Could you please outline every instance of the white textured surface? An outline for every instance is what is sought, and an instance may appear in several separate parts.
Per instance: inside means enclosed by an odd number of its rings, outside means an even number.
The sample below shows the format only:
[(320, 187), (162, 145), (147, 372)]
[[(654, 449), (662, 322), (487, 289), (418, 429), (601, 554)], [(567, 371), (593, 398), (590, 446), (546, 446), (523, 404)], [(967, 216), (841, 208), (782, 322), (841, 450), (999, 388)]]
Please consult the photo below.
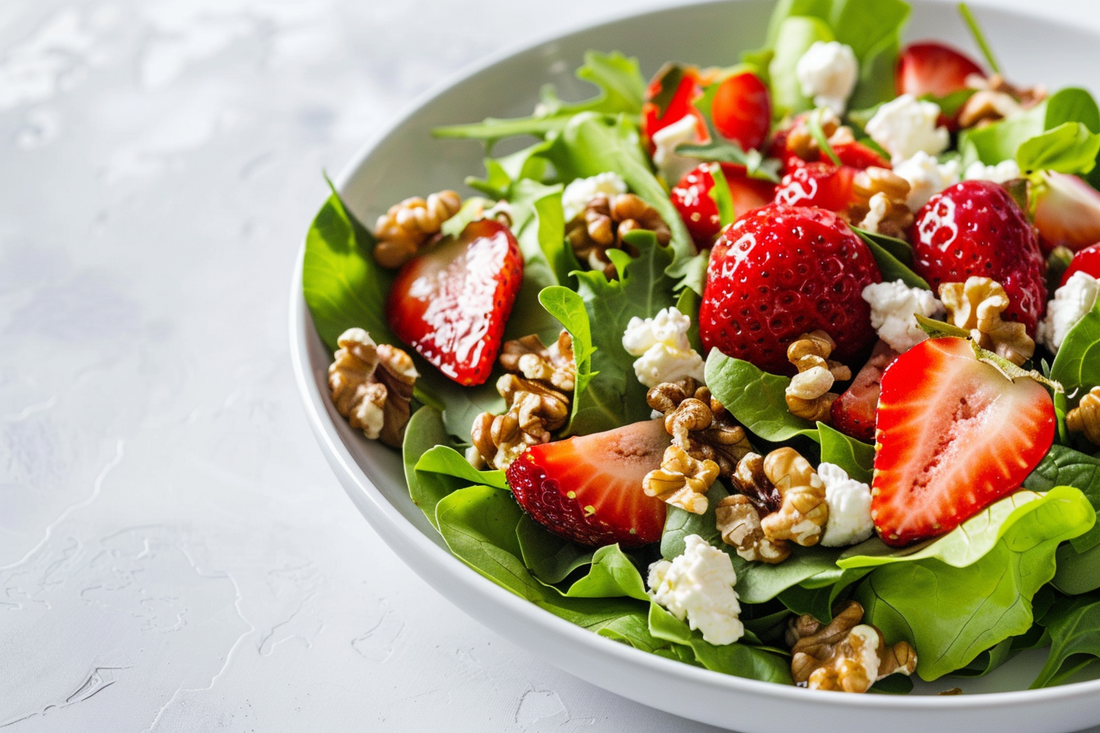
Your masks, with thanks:
[[(48, 0), (6, 0), (0, 4), (0, 729), (15, 731), (328, 731), (359, 730), (620, 731), (713, 730), (625, 701), (555, 670), (457, 611), (409, 571), (369, 529), (333, 478), (305, 424), (293, 385), (286, 341), (286, 297), (298, 244), (325, 191), (320, 170), (335, 171), (411, 99), (461, 66), (499, 49), (638, 5), (624, 0), (557, 0), (552, 10), (506, 0), (383, 3), (346, 0), (125, 0), (76, 4)], [(1091, 18), (1089, 3), (1062, 1), (1044, 6), (1075, 23)]]

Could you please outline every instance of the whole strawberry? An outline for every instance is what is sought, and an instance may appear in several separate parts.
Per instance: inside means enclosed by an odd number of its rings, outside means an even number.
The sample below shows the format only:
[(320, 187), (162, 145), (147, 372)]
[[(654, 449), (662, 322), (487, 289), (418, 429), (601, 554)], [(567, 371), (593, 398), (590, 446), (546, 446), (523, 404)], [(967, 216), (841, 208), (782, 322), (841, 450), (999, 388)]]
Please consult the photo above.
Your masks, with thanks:
[(882, 281), (880, 271), (867, 245), (834, 213), (816, 208), (772, 204), (746, 214), (725, 230), (713, 249), (699, 315), (700, 336), (706, 349), (716, 348), (730, 356), (748, 361), (770, 373), (794, 373), (786, 354), (787, 346), (801, 335), (819, 329), (826, 331), (838, 344), (834, 358), (849, 364), (867, 355), (877, 338), (870, 322), (870, 305), (860, 297), (864, 286)]
[(1004, 314), (1006, 319), (1023, 322), (1032, 337), (1045, 307), (1047, 293), (1044, 278), (1045, 263), (1034, 228), (1028, 222), (1024, 213), (1004, 188), (994, 182), (973, 180), (953, 185), (934, 197), (918, 212), (913, 227), (914, 270), (936, 290), (945, 282), (965, 282), (969, 276), (988, 277), (1002, 284), (1011, 302)]

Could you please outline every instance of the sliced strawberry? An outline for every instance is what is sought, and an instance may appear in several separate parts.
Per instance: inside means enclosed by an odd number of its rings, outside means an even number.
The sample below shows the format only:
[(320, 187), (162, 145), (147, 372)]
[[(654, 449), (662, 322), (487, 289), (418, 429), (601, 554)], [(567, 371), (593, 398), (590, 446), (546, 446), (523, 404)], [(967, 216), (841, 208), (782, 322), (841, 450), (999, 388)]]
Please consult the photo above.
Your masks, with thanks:
[(782, 178), (775, 195), (775, 202), (795, 206), (815, 206), (835, 212), (846, 210), (855, 199), (853, 184), (856, 169), (846, 166), (836, 166), (830, 163), (818, 161), (791, 168)]
[(879, 269), (869, 248), (834, 213), (814, 207), (793, 207), (776, 203), (746, 213), (724, 231), (712, 250), (698, 319), (702, 341), (707, 350), (714, 348), (773, 373), (794, 373), (785, 351), (797, 337), (821, 328), (837, 342), (836, 358), (845, 364), (864, 358), (877, 338), (870, 322), (870, 305), (860, 296), (864, 286), (881, 281)]
[(934, 196), (917, 213), (911, 238), (914, 254), (914, 270), (929, 282), (935, 291), (943, 282), (965, 282), (969, 276), (988, 277), (1002, 284), (1011, 303), (1004, 313), (1006, 318), (1024, 323), (1030, 335), (1034, 337), (1036, 326), (1046, 306), (1045, 263), (1034, 231), (1024, 213), (1003, 186), (989, 181), (969, 180), (954, 185)]
[(871, 167), (883, 168), (888, 170), (892, 168), (891, 163), (866, 145), (854, 141), (832, 145), (833, 150), (843, 165), (853, 168), (862, 170)]
[(671, 442), (661, 419), (630, 424), (610, 431), (532, 446), (522, 453), (508, 468), (506, 476), (516, 500), (533, 519), (555, 534), (588, 546), (601, 546), (616, 543), (629, 547), (644, 545), (660, 540), (666, 516), (666, 505), (662, 500), (645, 494), (642, 485), (645, 474), (660, 467), (663, 452)]
[(1100, 243), (1098, 243), (1077, 251), (1062, 277), (1059, 285), (1064, 285), (1075, 272), (1082, 272), (1100, 280)]
[(946, 338), (924, 341), (900, 356), (888, 367), (882, 377), (876, 429), (877, 446), (872, 493), (872, 516), (877, 531), (886, 544), (901, 546), (946, 533), (997, 500), (1015, 491), (1051, 448), (1056, 422), (1053, 401), (1043, 386), (1025, 377), (1012, 382), (993, 366), (978, 361), (968, 340)]
[(408, 262), (399, 270), (389, 293), (386, 309), (389, 325), (397, 337), (411, 346), (445, 375), (462, 385), (481, 385), (488, 378), (500, 349), (504, 328), (523, 278), (523, 260), (517, 242), (509, 229), (495, 220), (483, 219), (468, 224), (458, 238), (446, 239)]
[(1042, 180), (1034, 189), (1034, 218), (1044, 250), (1048, 251), (1057, 246), (1064, 246), (1076, 251), (1100, 241), (1100, 193), (1083, 180), (1075, 176), (1051, 171), (1042, 172)]
[[(710, 194), (714, 184), (709, 163), (704, 163), (687, 173), (670, 192), (670, 197), (699, 249), (704, 249), (712, 246), (721, 229), (718, 208)], [(745, 166), (722, 162), (721, 167), (729, 189), (735, 212), (737, 216), (770, 203), (774, 199), (775, 184), (765, 180), (749, 178)]]
[(960, 51), (936, 42), (912, 43), (904, 49), (899, 58), (895, 78), (896, 94), (909, 94), (918, 97), (928, 94), (943, 97), (967, 88), (966, 79), (973, 74), (985, 78), (983, 70), (972, 60)]
[(711, 115), (716, 129), (723, 137), (736, 142), (745, 150), (760, 148), (767, 136), (771, 122), (771, 103), (768, 88), (755, 74), (746, 71), (729, 77), (719, 83), (711, 102)]
[(847, 435), (866, 442), (873, 442), (882, 374), (898, 355), (886, 342), (880, 340), (876, 345), (869, 360), (856, 375), (849, 388), (836, 399), (831, 408), (831, 422), (833, 427)]
[(655, 133), (677, 122), (689, 114), (696, 118), (697, 139), (704, 141), (709, 139), (706, 123), (701, 113), (692, 105), (702, 92), (697, 68), (670, 63), (661, 68), (647, 87), (642, 109), (641, 132), (652, 156), (655, 148), (652, 138)]

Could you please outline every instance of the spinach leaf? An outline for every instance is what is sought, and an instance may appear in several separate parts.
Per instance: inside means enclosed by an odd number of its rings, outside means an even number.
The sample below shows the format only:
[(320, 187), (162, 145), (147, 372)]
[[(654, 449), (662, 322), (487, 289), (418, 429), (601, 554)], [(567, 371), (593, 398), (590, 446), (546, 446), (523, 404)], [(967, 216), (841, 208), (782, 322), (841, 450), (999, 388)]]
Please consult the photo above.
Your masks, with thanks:
[(1069, 393), (1077, 389), (1088, 390), (1100, 384), (1100, 298), (1098, 298), (1092, 310), (1070, 330), (1056, 356), (1051, 371), (1051, 379), (1059, 381)]
[(461, 453), (445, 444), (447, 440), (445, 435), (441, 437), (436, 425), (427, 417), (413, 426), (410, 419), (410, 425), (429, 434), (426, 438), (419, 435), (413, 442), (425, 445), (428, 438), (435, 440), (439, 443), (430, 448), (421, 455), (414, 468), (418, 472), (448, 476), (458, 479), (467, 485), (471, 483), (489, 486), (505, 491), (509, 490), (503, 470), (476, 470)]
[(1100, 588), (1100, 544), (1095, 545), (1086, 550), (1078, 551), (1072, 542), (1061, 545), (1056, 554), (1057, 569), (1052, 584), (1060, 591), (1068, 595), (1080, 595)]
[(796, 72), (797, 63), (809, 48), (816, 42), (826, 42), (836, 40), (833, 31), (823, 19), (809, 16), (791, 16), (780, 22), (768, 70), (775, 115), (794, 114), (807, 111), (813, 107), (812, 101), (803, 94)]
[(818, 423), (817, 427), (820, 439), (822, 463), (828, 462), (838, 466), (845, 470), (849, 477), (866, 484), (871, 484), (875, 451), (874, 446), (862, 442), (837, 431), (824, 423)]
[(571, 573), (591, 563), (593, 554), (591, 549), (582, 547), (550, 532), (525, 514), (517, 523), (516, 532), (523, 562), (535, 577), (545, 584), (552, 585), (565, 580)]
[(814, 579), (819, 581), (812, 586), (832, 585), (843, 573), (837, 566), (837, 559), (840, 554), (840, 549), (815, 546), (810, 548), (793, 547), (791, 557), (776, 565), (746, 561), (737, 556), (733, 548), (727, 548), (733, 560), (738, 579), (737, 591), (745, 603), (762, 603), (774, 598), (787, 589)]
[(447, 444), (450, 440), (439, 411), (429, 406), (423, 406), (412, 415), (407, 426), (402, 448), (404, 473), (413, 503), (422, 509), (430, 523), (438, 529), (435, 519), (435, 507), (441, 499), (457, 489), (469, 484), (469, 480), (457, 482), (448, 475), (428, 472), (421, 474), (416, 471), (416, 465), (426, 453), (435, 448)]
[(628, 615), (625, 615), (602, 626), (596, 632), (597, 634), (626, 644), (640, 650), (696, 666), (703, 666), (696, 661), (695, 656), (689, 647), (654, 637), (649, 631), (648, 612), (643, 609)]
[(541, 303), (573, 335), (576, 381), (572, 413), (566, 434), (586, 434), (610, 429), (649, 418), (650, 410), (645, 398), (647, 390), (636, 378), (633, 368), (634, 357), (627, 353), (622, 344), (622, 336), (631, 317), (653, 317), (659, 310), (676, 305), (672, 295), (672, 279), (665, 273), (674, 256), (669, 248), (660, 246), (651, 232), (637, 230), (627, 235), (627, 241), (639, 250), (639, 256), (632, 259), (622, 250), (608, 250), (619, 272), (619, 279), (610, 281), (601, 272), (589, 271), (574, 273), (579, 283), (577, 293), (563, 287), (548, 288), (539, 295)]
[[(1096, 510), (1100, 511), (1100, 459), (1091, 457), (1065, 446), (1053, 445), (1048, 453), (1025, 480), (1023, 486), (1032, 491), (1048, 491), (1057, 486), (1072, 486), (1081, 491)], [(1076, 552), (1082, 553), (1100, 544), (1100, 527), (1094, 526), (1091, 530), (1070, 541)]]
[(568, 282), (568, 273), (577, 266), (571, 248), (565, 247), (564, 220), (561, 201), (562, 186), (546, 186), (530, 179), (522, 179), (511, 185), (508, 197), (512, 210), (512, 227), (524, 258), (523, 280), (506, 327), (505, 339), (515, 339), (534, 333), (545, 343), (552, 343), (560, 331), (559, 323), (540, 305), (539, 294), (544, 288)]
[(641, 574), (629, 557), (616, 544), (598, 548), (593, 555), (589, 572), (571, 585), (565, 596), (575, 598), (627, 597), (649, 602)]
[(319, 335), (331, 352), (337, 350), (337, 338), (348, 328), (359, 327), (368, 331), (377, 343), (397, 344), (384, 316), (384, 303), (393, 275), (376, 264), (371, 253), (375, 242), (373, 235), (348, 210), (333, 187), (332, 193), (314, 219), (307, 234), (303, 266), (303, 294)]
[(1095, 661), (1100, 654), (1100, 600), (1094, 597), (1080, 597), (1062, 605), (1055, 605), (1043, 620), (1051, 638), (1051, 648), (1045, 665), (1031, 686), (1032, 689), (1054, 686), (1066, 681), (1084, 666)]
[(983, 163), (990, 165), (1016, 157), (1021, 145), (1034, 137), (1067, 123), (1082, 123), (1091, 133), (1100, 133), (1100, 109), (1093, 98), (1085, 89), (1067, 88), (1058, 91), (1046, 100), (1030, 109), (1006, 119), (981, 128), (967, 130), (960, 135), (959, 150), (971, 149)]
[(1100, 136), (1091, 132), (1084, 124), (1077, 122), (1067, 122), (1023, 142), (1017, 150), (1016, 157), (1020, 169), (1024, 173), (1045, 170), (1051, 170), (1068, 174), (1087, 174), (1096, 166), (1097, 156), (1100, 152)]
[[(878, 266), (884, 282), (890, 282), (900, 280), (910, 287), (932, 290), (929, 284), (895, 256), (894, 251), (902, 252), (897, 246), (891, 244), (889, 249), (882, 243), (885, 238), (872, 235), (856, 228), (855, 231), (867, 245), (875, 259)], [(913, 256), (910, 249), (909, 257)]]
[(660, 547), (661, 555), (664, 559), (671, 560), (684, 553), (686, 545), (686, 538), (691, 535), (697, 535), (716, 547), (724, 547), (717, 528), (716, 511), (717, 504), (730, 493), (717, 480), (707, 492), (708, 506), (704, 514), (695, 514), (672, 505), (668, 506)]
[(888, 253), (895, 259), (906, 267), (911, 269), (913, 261), (913, 253), (911, 245), (903, 240), (877, 233), (873, 233), (852, 226), (853, 231), (857, 233), (865, 242), (872, 242)]
[(637, 60), (617, 53), (605, 54), (589, 50), (585, 55), (585, 63), (575, 72), (578, 78), (591, 82), (599, 89), (598, 95), (584, 102), (573, 104), (565, 103), (558, 99), (551, 86), (544, 87), (539, 110), (530, 117), (514, 119), (489, 118), (480, 123), (456, 125), (436, 128), (433, 132), (437, 137), (479, 139), (490, 145), (504, 138), (521, 135), (533, 135), (541, 137), (561, 130), (574, 115), (584, 112), (636, 115), (640, 113), (645, 91), (645, 80), (641, 75)]
[(762, 439), (772, 442), (782, 442), (797, 436), (805, 436), (819, 441), (817, 429), (809, 422), (790, 413), (785, 402), (785, 390), (790, 381), (787, 377), (766, 373), (748, 362), (729, 357), (714, 348), (707, 358), (705, 374), (706, 382), (715, 398), (748, 430)]
[(831, 26), (836, 35), (836, 40), (852, 47), (859, 63), (859, 79), (848, 104), (855, 108), (867, 107), (893, 99), (896, 94), (894, 84), (894, 71), (900, 49), (902, 30), (910, 14), (909, 5), (901, 0), (882, 0), (869, 4), (862, 0), (836, 0), (831, 15)]

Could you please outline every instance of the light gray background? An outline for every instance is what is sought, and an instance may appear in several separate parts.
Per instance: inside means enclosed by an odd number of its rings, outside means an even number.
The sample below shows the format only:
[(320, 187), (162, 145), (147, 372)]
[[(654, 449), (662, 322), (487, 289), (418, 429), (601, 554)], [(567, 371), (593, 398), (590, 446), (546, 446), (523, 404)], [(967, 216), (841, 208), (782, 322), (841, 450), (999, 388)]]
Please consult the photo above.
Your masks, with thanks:
[[(629, 702), (557, 671), (459, 612), (407, 569), (362, 520), (329, 471), (306, 425), (293, 384), (287, 344), (287, 302), (293, 263), (304, 231), (326, 193), (320, 171), (334, 172), (419, 93), (485, 55), (641, 5), (628, 0), (474, 1), (282, 0), (125, 0), (71, 4), (52, 0), (3, 0), (0, 4), (0, 729), (14, 733), (49, 731), (685, 731), (713, 730)], [(1042, 3), (1053, 16), (1100, 27), (1096, 9), (1085, 0)], [(996, 5), (1026, 8), (1035, 2), (1003, 0)]]

